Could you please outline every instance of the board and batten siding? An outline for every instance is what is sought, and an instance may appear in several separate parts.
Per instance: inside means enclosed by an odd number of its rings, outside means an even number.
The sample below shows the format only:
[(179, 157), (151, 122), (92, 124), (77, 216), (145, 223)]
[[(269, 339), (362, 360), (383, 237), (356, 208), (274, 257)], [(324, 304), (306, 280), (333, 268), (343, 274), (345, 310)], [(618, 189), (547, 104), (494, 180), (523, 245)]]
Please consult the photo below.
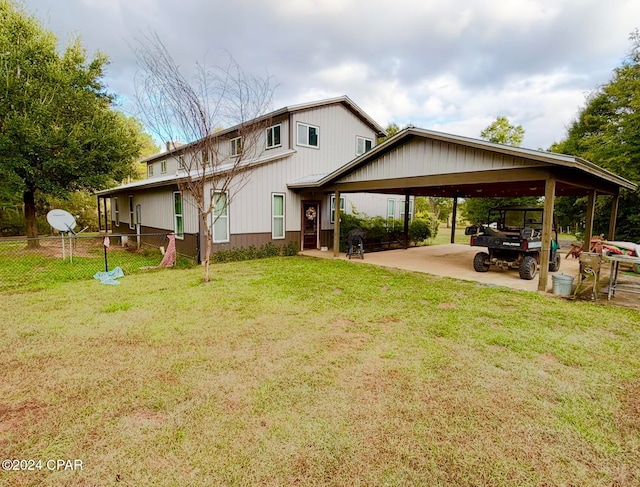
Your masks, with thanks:
[(493, 153), (479, 149), (465, 147), (441, 141), (416, 138), (390, 151), (376, 160), (340, 179), (340, 183), (378, 180), (390, 178), (401, 178), (443, 174), (505, 169), (509, 168), (538, 166), (543, 164), (525, 160), (518, 157)]
[[(134, 215), (135, 219), (135, 206), (140, 204), (142, 226), (169, 231), (174, 231), (174, 217), (173, 194), (179, 188), (175, 187), (164, 187), (156, 189), (139, 190), (131, 193), (118, 193), (120, 226), (113, 226), (115, 233), (120, 227), (129, 226), (129, 194), (133, 195)], [(183, 192), (183, 224), (185, 233), (197, 233), (199, 228), (197, 207), (188, 193)], [(113, 201), (111, 207), (112, 221), (115, 220)]]

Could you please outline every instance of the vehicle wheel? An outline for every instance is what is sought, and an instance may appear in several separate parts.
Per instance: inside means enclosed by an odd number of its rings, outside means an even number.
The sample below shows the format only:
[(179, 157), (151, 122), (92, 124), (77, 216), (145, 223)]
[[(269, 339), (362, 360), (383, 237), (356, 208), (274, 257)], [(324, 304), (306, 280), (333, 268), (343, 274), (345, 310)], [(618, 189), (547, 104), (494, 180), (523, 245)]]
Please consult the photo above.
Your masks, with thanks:
[(489, 259), (489, 255), (485, 252), (479, 252), (474, 256), (473, 265), (475, 272), (486, 272), (490, 269)]
[(556, 272), (559, 270), (561, 262), (560, 254), (557, 252), (553, 252), (552, 257), (549, 264), (549, 271), (552, 272)]
[(537, 270), (537, 263), (535, 258), (531, 256), (525, 256), (522, 260), (519, 269), (519, 274), (521, 279), (531, 280), (535, 277)]

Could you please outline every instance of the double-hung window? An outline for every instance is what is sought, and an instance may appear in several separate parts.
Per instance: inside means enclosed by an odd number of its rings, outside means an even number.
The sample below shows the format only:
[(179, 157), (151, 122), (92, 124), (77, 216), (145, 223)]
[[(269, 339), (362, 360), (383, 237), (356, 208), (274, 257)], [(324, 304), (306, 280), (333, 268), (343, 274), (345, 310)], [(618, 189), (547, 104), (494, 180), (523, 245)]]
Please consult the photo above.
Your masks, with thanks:
[(266, 149), (269, 149), (281, 146), (281, 123), (270, 127), (266, 129)]
[(319, 128), (315, 126), (309, 125), (302, 123), (297, 123), (297, 145), (302, 146), (318, 148), (319, 146)]
[(148, 177), (149, 177), (153, 176), (154, 172), (154, 170), (153, 163), (149, 163), (147, 166), (147, 173)]
[(369, 151), (373, 146), (373, 141), (374, 140), (358, 136), (356, 138), (356, 156), (359, 156)]
[(285, 239), (285, 195), (276, 193), (272, 195), (272, 239)]
[[(404, 202), (400, 202), (400, 219), (402, 220), (404, 219), (405, 211), (405, 207)], [(409, 219), (410, 221), (413, 217), (413, 205), (414, 201), (410, 199), (409, 204)]]
[(387, 219), (394, 219), (396, 214), (395, 209), (395, 205), (396, 201), (393, 199), (388, 199), (387, 202)]
[(229, 242), (229, 230), (228, 207), (228, 202), (227, 193), (216, 191), (213, 196), (213, 200), (214, 210), (212, 215), (213, 221), (213, 243), (220, 243)]
[(118, 197), (113, 198), (113, 204), (114, 208), (113, 209), (114, 217), (114, 221), (116, 226), (119, 226), (120, 221), (119, 220), (119, 204)]
[(183, 209), (183, 201), (182, 194), (179, 190), (173, 193), (174, 207), (174, 231), (176, 238), (180, 239), (184, 239)]
[(134, 213), (134, 199), (133, 195), (129, 195), (129, 226), (130, 230), (135, 228)]
[(161, 162), (161, 173), (164, 174), (167, 172), (167, 162), (168, 161), (164, 160), (162, 161)]
[(234, 157), (240, 156), (242, 153), (242, 137), (237, 137), (232, 139), (231, 140), (231, 155)]
[[(330, 206), (331, 209), (330, 214), (330, 223), (335, 223), (335, 195), (331, 195)], [(343, 212), (345, 211), (345, 201), (346, 203), (345, 197), (341, 196), (340, 199), (340, 211)]]

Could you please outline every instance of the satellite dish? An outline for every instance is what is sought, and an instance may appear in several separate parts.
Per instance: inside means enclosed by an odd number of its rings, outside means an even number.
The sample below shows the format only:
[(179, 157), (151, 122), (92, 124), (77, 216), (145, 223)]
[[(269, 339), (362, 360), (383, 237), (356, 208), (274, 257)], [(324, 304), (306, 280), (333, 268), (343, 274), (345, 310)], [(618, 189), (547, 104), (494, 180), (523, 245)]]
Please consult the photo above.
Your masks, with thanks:
[(55, 209), (48, 212), (47, 216), (47, 220), (50, 225), (57, 230), (63, 232), (72, 232), (76, 225), (76, 221), (74, 217), (68, 212), (64, 210), (59, 209)]

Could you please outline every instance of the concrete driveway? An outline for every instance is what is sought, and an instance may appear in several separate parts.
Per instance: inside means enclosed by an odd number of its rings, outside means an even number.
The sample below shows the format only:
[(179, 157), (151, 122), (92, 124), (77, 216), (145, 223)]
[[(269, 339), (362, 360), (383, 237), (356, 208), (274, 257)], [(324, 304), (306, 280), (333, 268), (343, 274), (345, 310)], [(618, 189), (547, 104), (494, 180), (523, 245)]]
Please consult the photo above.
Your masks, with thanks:
[[(488, 272), (482, 273), (473, 270), (473, 256), (483, 248), (471, 247), (467, 244), (446, 244), (385, 251), (364, 254), (364, 260), (355, 257), (349, 261), (355, 264), (365, 263), (400, 269), (428, 273), (433, 275), (473, 281), (520, 290), (537, 291), (539, 274), (531, 281), (519, 279), (518, 269), (503, 271), (492, 266)], [(574, 277), (574, 283), (579, 272), (579, 263), (577, 259), (571, 258), (565, 259), (566, 253), (562, 253), (560, 269), (557, 273), (549, 273), (547, 288), (551, 293), (553, 284), (552, 274), (564, 274)], [(333, 251), (312, 250), (303, 252), (303, 255), (325, 258), (333, 258)], [(341, 253), (338, 258), (347, 260), (345, 254)]]

